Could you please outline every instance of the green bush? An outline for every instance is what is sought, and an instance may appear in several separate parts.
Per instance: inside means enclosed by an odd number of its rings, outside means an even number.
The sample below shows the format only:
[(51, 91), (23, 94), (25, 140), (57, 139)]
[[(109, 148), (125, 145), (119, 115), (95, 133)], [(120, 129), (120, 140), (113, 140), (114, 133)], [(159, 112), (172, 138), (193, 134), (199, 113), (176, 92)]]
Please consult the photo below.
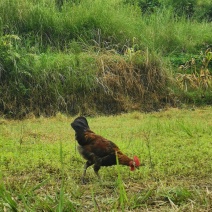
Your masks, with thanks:
[(211, 22), (212, 20), (212, 6), (211, 1), (210, 1), (204, 0), (206, 1), (199, 1), (195, 8), (194, 17), (196, 19), (200, 21), (205, 20)]
[(124, 0), (124, 3), (135, 5), (139, 6), (140, 7), (143, 14), (150, 14), (154, 12), (159, 8), (161, 7), (161, 4), (159, 0)]

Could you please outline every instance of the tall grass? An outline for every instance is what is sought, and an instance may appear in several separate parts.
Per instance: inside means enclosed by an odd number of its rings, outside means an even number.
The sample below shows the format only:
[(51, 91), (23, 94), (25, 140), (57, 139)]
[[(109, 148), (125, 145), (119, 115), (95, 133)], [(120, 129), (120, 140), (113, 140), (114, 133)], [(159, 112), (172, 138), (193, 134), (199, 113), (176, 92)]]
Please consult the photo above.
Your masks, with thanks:
[(121, 48), (125, 44), (126, 40), (132, 40), (137, 25), (136, 23), (139, 15), (133, 7), (129, 6), (123, 6), (119, 0), (107, 1), (103, 1), (97, 0), (93, 1), (89, 0), (83, 1), (79, 4), (72, 4), (67, 1), (64, 4), (60, 12), (55, 5), (54, 1), (41, 1), (44, 3), (36, 3), (30, 0), (22, 1), (12, 0), (14, 1), (2, 1), (0, 9), (3, 12), (2, 21), (5, 25), (8, 24), (8, 29), (7, 33), (16, 33), (20, 35), (24, 35), (26, 34), (33, 38), (33, 35), (43, 45), (47, 44), (62, 48), (63, 48), (65, 43), (69, 43), (73, 39), (82, 39), (85, 43), (87, 39), (89, 44), (95, 44), (94, 41), (98, 42), (99, 36), (102, 41), (99, 45), (103, 45), (107, 40), (114, 43), (121, 44)]
[(162, 53), (165, 56), (171, 56), (174, 54), (181, 54), (185, 53), (190, 54), (198, 54), (201, 48), (207, 48), (207, 45), (211, 45), (211, 38), (210, 34), (212, 33), (211, 28), (211, 23), (205, 22), (198, 22), (194, 20), (189, 20), (184, 17), (180, 18), (175, 17), (173, 11), (169, 9), (164, 8), (150, 15), (147, 15), (142, 18), (143, 29), (142, 33), (143, 37), (146, 41), (146, 45), (155, 50)]
[(163, 8), (150, 15), (141, 16), (141, 12), (138, 7), (124, 4), (119, 0), (102, 1), (98, 0), (93, 1), (87, 0), (77, 4), (65, 2), (60, 12), (56, 7), (54, 1), (45, 1), (35, 2), (31, 0), (23, 1), (11, 0), (13, 1), (2, 1), (0, 5), (0, 10), (2, 14), (1, 20), (6, 33), (11, 34), (17, 34), (20, 36), (28, 35), (28, 38), (37, 40), (42, 48), (46, 44), (64, 49), (73, 39), (80, 40), (90, 45), (98, 44), (100, 47), (115, 48), (121, 50), (124, 45), (131, 45), (134, 37), (138, 39), (137, 43), (154, 50), (160, 50), (165, 54), (171, 53), (177, 50), (179, 52), (184, 51), (193, 52), (197, 47), (206, 43), (210, 44), (211, 40), (210, 36), (211, 32), (211, 23), (191, 21), (185, 18), (176, 18), (171, 8)]
[[(56, 53), (48, 52), (41, 54), (28, 53), (23, 51), (20, 54), (18, 45), (20, 38), (16, 36), (4, 36), (1, 42), (5, 53), (4, 56), (7, 66), (3, 72), (2, 76), (3, 80), (3, 88), (0, 94), (2, 97), (2, 110), (11, 116), (22, 117), (32, 112), (36, 115), (53, 115), (58, 111), (62, 111), (66, 113), (77, 113), (114, 112), (127, 111), (134, 107), (138, 109), (144, 102), (149, 102), (149, 110), (159, 107), (167, 102), (171, 102), (172, 98), (167, 91), (168, 77), (162, 65), (162, 61), (152, 53), (143, 51), (131, 51), (127, 52), (122, 56), (112, 52), (106, 53), (102, 52), (98, 54), (92, 51), (88, 54), (83, 52), (75, 54), (71, 53)], [(144, 104), (142, 109), (148, 108)], [(17, 93), (16, 97), (11, 94)], [(19, 102), (16, 101), (18, 96)], [(10, 86), (9, 90), (6, 89)]]
[[(71, 1), (63, 1), (62, 5), (58, 6), (58, 1), (40, 0), (41, 1), (25, 0), (2, 0), (0, 4), (0, 28), (1, 32), (0, 41), (0, 68), (1, 88), (0, 95), (1, 99), (0, 104), (1, 111), (10, 116), (22, 117), (30, 113), (52, 115), (58, 111), (71, 113), (75, 114), (82, 111), (86, 113), (93, 113), (97, 112), (112, 113), (144, 108), (156, 109), (167, 104), (175, 105), (173, 98), (176, 88), (170, 84), (171, 73), (166, 73), (186, 62), (184, 58), (190, 58), (198, 54), (201, 49), (211, 46), (211, 22), (199, 22), (174, 15), (172, 8), (162, 7), (150, 14), (143, 14), (137, 5), (127, 4), (120, 0), (103, 1), (99, 0)], [(171, 62), (175, 66), (169, 65)]]

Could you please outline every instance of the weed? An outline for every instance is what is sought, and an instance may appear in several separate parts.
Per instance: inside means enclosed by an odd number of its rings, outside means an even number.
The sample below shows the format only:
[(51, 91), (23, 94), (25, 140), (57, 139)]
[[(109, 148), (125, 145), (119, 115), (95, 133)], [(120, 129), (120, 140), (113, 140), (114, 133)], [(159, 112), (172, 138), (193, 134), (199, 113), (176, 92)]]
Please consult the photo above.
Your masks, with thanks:
[(212, 53), (210, 49), (206, 49), (205, 53), (201, 52), (199, 60), (200, 60), (200, 62), (194, 58), (193, 58), (185, 63), (185, 64), (180, 66), (181, 72), (184, 72), (182, 73), (177, 73), (176, 76), (176, 80), (179, 85), (180, 89), (182, 89), (186, 95), (188, 94), (195, 93), (195, 95), (193, 95), (193, 101), (198, 101), (199, 98), (205, 99), (205, 101), (210, 103), (210, 99), (212, 84), (212, 78), (211, 74), (209, 70), (209, 65), (212, 59)]
[(118, 163), (118, 158), (116, 155), (117, 171), (118, 174), (117, 183), (119, 191), (119, 204), (120, 206), (122, 211), (126, 210), (125, 209), (125, 205), (127, 201), (128, 203), (128, 200), (126, 192), (124, 187), (124, 183), (123, 183), (120, 171), (119, 162)]

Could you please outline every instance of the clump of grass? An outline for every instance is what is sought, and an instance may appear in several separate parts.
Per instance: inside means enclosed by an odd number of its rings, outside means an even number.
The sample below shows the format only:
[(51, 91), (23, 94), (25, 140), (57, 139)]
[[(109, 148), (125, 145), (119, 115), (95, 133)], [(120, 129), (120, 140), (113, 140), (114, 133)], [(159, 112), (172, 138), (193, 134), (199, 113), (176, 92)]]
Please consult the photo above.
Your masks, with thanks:
[(0, 187), (1, 185), (0, 190), (0, 197), (3, 201), (6, 205), (7, 203), (8, 208), (14, 211), (18, 211), (18, 205), (17, 201), (15, 201), (13, 197), (11, 195), (1, 183)]
[(191, 193), (188, 189), (184, 188), (171, 188), (170, 190), (166, 188), (167, 189), (163, 191), (159, 191), (158, 196), (166, 198), (164, 200), (169, 202), (169, 203), (173, 208), (177, 209), (177, 205), (180, 205), (187, 201), (191, 198), (192, 198), (192, 194)]
[(210, 65), (212, 60), (212, 52), (210, 48), (205, 51), (206, 52), (201, 52), (197, 59), (193, 58), (188, 61), (183, 65), (181, 65), (179, 70), (178, 73), (176, 73), (175, 77), (180, 89), (183, 91), (185, 97), (186, 96), (187, 97), (189, 102), (204, 102), (210, 104), (211, 101), (210, 98), (212, 94), (211, 92), (212, 84), (212, 77), (210, 69)]
[(117, 179), (117, 183), (119, 191), (119, 196), (118, 201), (122, 211), (126, 210), (125, 209), (125, 205), (128, 201), (128, 200), (124, 186), (124, 183), (123, 183), (120, 171), (118, 159), (116, 156), (117, 169), (117, 173), (118, 175)]
[(169, 98), (169, 91), (166, 90), (168, 82), (168, 76), (166, 72), (162, 67), (160, 59), (153, 54), (148, 51), (143, 51), (129, 50), (124, 54), (125, 58), (121, 57), (117, 55), (109, 55), (105, 54), (98, 58), (98, 62), (101, 75), (98, 76), (97, 81), (103, 91), (106, 95), (106, 98), (111, 97), (117, 102), (116, 106), (120, 110), (126, 111), (129, 109), (137, 109), (141, 108), (146, 110), (148, 105), (149, 110), (162, 106), (163, 102), (172, 101), (173, 99)]

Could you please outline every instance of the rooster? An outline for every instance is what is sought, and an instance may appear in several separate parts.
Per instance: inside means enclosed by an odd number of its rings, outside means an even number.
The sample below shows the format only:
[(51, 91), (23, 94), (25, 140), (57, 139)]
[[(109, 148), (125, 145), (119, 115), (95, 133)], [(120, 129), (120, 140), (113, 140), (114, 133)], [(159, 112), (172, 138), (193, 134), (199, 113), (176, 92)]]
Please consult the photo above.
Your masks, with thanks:
[(84, 166), (84, 171), (82, 177), (82, 183), (85, 183), (85, 179), (86, 171), (89, 166), (94, 165), (94, 171), (100, 181), (100, 178), (98, 172), (101, 166), (110, 166), (118, 164), (129, 166), (131, 171), (133, 171), (140, 166), (140, 162), (138, 158), (139, 157), (134, 156), (133, 160), (121, 152), (117, 145), (115, 144), (111, 141), (106, 139), (90, 130), (87, 120), (85, 117), (79, 116), (81, 117), (76, 118), (71, 124), (72, 127), (75, 131), (75, 137), (79, 145), (78, 146), (78, 150), (79, 152), (82, 156), (87, 161)]

